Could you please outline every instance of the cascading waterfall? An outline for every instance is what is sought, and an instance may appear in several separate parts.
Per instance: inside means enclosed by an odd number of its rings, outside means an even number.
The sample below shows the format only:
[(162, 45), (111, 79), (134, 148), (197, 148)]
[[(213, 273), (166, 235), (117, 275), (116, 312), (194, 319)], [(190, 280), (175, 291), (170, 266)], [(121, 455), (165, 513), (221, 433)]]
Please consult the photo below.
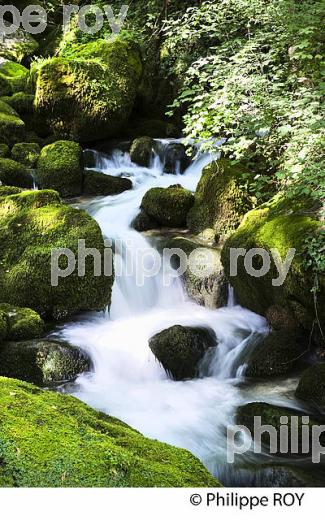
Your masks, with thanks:
[[(235, 410), (244, 399), (237, 384), (240, 373), (241, 359), (250, 337), (256, 333), (265, 333), (266, 325), (264, 318), (235, 305), (231, 289), (227, 307), (213, 311), (195, 304), (186, 297), (181, 282), (175, 278), (171, 286), (164, 286), (161, 271), (140, 286), (136, 283), (141, 266), (136, 262), (140, 252), (151, 248), (148, 240), (131, 228), (131, 223), (138, 212), (142, 198), (148, 189), (158, 186), (163, 187), (178, 183), (194, 192), (202, 170), (213, 158), (207, 154), (199, 155), (183, 175), (164, 175), (164, 163), (158, 155), (154, 157), (150, 168), (142, 168), (132, 163), (128, 153), (116, 150), (109, 156), (95, 153), (96, 169), (111, 175), (129, 177), (133, 182), (133, 190), (114, 196), (97, 199), (83, 206), (97, 220), (105, 236), (114, 240), (116, 245), (115, 265), (119, 267), (122, 274), (116, 278), (113, 290), (112, 303), (109, 315), (91, 317), (79, 323), (66, 326), (60, 334), (68, 341), (79, 346), (89, 353), (93, 361), (94, 369), (92, 373), (80, 376), (77, 381), (66, 390), (92, 406), (119, 418), (149, 437), (188, 449), (198, 456), (211, 471), (219, 475), (226, 458), (226, 427), (233, 423)], [(191, 381), (177, 382), (170, 379), (151, 353), (148, 342), (152, 335), (175, 324), (206, 327), (213, 329), (219, 342), (213, 357), (202, 363), (200, 378)], [(125, 273), (130, 266), (132, 274)]]

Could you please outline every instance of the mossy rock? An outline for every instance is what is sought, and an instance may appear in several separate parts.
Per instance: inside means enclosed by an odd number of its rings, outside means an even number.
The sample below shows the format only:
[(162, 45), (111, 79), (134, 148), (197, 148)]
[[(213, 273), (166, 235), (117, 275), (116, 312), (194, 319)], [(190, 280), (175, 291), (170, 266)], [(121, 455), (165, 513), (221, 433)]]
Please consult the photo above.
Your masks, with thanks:
[(102, 196), (116, 195), (128, 190), (132, 189), (133, 185), (131, 180), (126, 178), (112, 176), (104, 174), (103, 173), (89, 170), (86, 170), (84, 174), (83, 189), (83, 193), (87, 195), (104, 195)]
[(191, 162), (191, 160), (187, 153), (186, 147), (181, 143), (177, 143), (173, 142), (168, 144), (166, 148), (163, 148), (164, 170), (166, 173), (173, 174), (181, 174), (187, 169)]
[(104, 40), (99, 39), (90, 43), (71, 46), (63, 55), (47, 60), (40, 64), (34, 66), (32, 75), (36, 78), (36, 92), (35, 105), (38, 112), (46, 117), (52, 130), (60, 137), (73, 139), (79, 141), (86, 142), (107, 138), (116, 135), (127, 121), (131, 113), (142, 71), (141, 59), (138, 47), (131, 39), (119, 36)]
[[(201, 244), (185, 237), (177, 236), (161, 241), (161, 249), (178, 249), (186, 254), (188, 260), (186, 272), (181, 276), (185, 290), (188, 296), (198, 304), (208, 308), (215, 309), (227, 306), (228, 292), (228, 286), (223, 267), (221, 263), (221, 254), (219, 249), (204, 246)], [(173, 262), (174, 256), (171, 263), (176, 270), (180, 267), (179, 260)]]
[(11, 153), (13, 159), (29, 168), (33, 168), (36, 164), (40, 155), (41, 151), (40, 146), (36, 143), (18, 143), (13, 146)]
[(199, 372), (199, 364), (202, 360), (209, 349), (217, 346), (217, 340), (214, 332), (210, 329), (187, 327), (176, 325), (159, 333), (150, 338), (149, 345), (151, 350), (157, 359), (162, 365), (167, 373), (176, 380), (192, 379), (198, 376)]
[(1, 408), (0, 427), (1, 460), (0, 473), (0, 485), (11, 487), (124, 487), (216, 487), (220, 485), (195, 457), (187, 451), (148, 439), (117, 419), (95, 411), (73, 397), (39, 389), (32, 385), (14, 380), (0, 378), (0, 404)]
[(155, 229), (159, 229), (160, 225), (155, 219), (151, 217), (143, 210), (140, 211), (140, 212), (135, 218), (132, 222), (132, 228), (139, 232), (143, 232)]
[(56, 385), (75, 380), (79, 374), (89, 371), (91, 367), (91, 362), (88, 356), (77, 348), (64, 343), (51, 340), (34, 340), (32, 341), (21, 341), (17, 342), (9, 341), (0, 346), (0, 376), (13, 378), (32, 383), (39, 386)]
[(150, 166), (153, 156), (155, 148), (155, 141), (150, 137), (141, 137), (134, 140), (131, 146), (130, 153), (131, 160), (139, 166), (148, 167)]
[[(82, 311), (91, 310), (104, 310), (110, 302), (113, 277), (104, 276), (103, 271), (104, 242), (101, 231), (97, 223), (87, 214), (62, 203), (57, 192), (49, 191), (25, 191), (18, 194), (0, 198), (0, 239), (2, 246), (0, 252), (0, 293), (3, 300), (16, 306), (32, 308), (43, 317), (62, 319)], [(85, 240), (85, 247), (98, 249), (102, 259), (102, 276), (94, 276), (94, 265), (92, 257), (87, 257), (85, 263), (85, 276), (79, 276), (76, 268), (70, 276), (59, 278), (57, 287), (51, 279), (51, 263), (52, 251), (61, 248), (70, 249), (76, 258), (78, 252), (79, 240)], [(67, 259), (63, 256), (58, 263), (61, 269), (67, 268)]]
[(141, 207), (148, 215), (156, 220), (162, 227), (182, 227), (186, 225), (186, 221), (187, 215), (194, 203), (194, 197), (192, 193), (178, 185), (167, 188), (153, 188), (148, 191), (143, 198), (141, 205)]
[[(317, 208), (313, 206), (314, 202), (305, 197), (301, 200), (290, 200), (279, 194), (267, 203), (248, 213), (240, 226), (227, 241), (222, 251), (222, 260), (226, 274), (235, 290), (238, 301), (243, 306), (261, 315), (266, 316), (270, 308), (276, 306), (278, 314), (282, 309), (288, 323), (293, 319), (296, 325), (310, 332), (315, 316), (314, 296), (311, 291), (314, 285), (314, 274), (305, 267), (303, 262), (307, 260), (305, 252), (305, 241), (307, 237), (313, 237), (319, 240), (325, 236), (322, 232), (323, 224)], [(245, 267), (244, 256), (239, 256), (237, 263), (237, 276), (230, 276), (230, 262), (232, 250), (239, 248), (249, 251), (254, 248), (262, 249), (269, 254), (271, 261), (271, 268), (265, 276), (257, 277), (248, 273)], [(279, 279), (279, 272), (275, 264), (271, 249), (275, 249), (284, 261), (290, 249), (297, 250), (287, 276), (281, 286), (275, 286), (273, 280)], [(320, 290), (317, 294), (319, 318), (321, 322), (325, 319), (325, 277), (320, 275), (319, 280)], [(262, 256), (255, 256), (253, 260), (253, 268), (259, 270), (262, 266)]]
[(81, 147), (78, 143), (62, 140), (44, 147), (41, 152), (37, 165), (37, 177), (40, 188), (45, 189), (53, 189), (59, 192), (61, 196), (66, 197), (80, 195), (82, 187), (83, 169), (83, 156)]
[(0, 159), (0, 179), (1, 183), (10, 186), (15, 186), (23, 188), (29, 188), (33, 187), (33, 179), (30, 173), (27, 168), (23, 165), (11, 159)]
[[(275, 449), (276, 455), (286, 457), (290, 456), (290, 458), (299, 457), (310, 457), (312, 453), (313, 442), (312, 438), (313, 426), (324, 426), (324, 419), (311, 416), (309, 418), (308, 444), (304, 441), (302, 426), (303, 425), (302, 418), (307, 416), (306, 412), (301, 412), (295, 409), (275, 405), (261, 402), (254, 402), (242, 406), (237, 409), (236, 423), (241, 426), (245, 426), (250, 432), (253, 439), (257, 440), (254, 434), (256, 430), (254, 422), (260, 420), (262, 427), (267, 426), (273, 428), (275, 433), (274, 438), (276, 442)], [(288, 418), (288, 450), (281, 454), (280, 447), (280, 437), (281, 417)], [(263, 448), (268, 453), (270, 450), (270, 433), (262, 431), (261, 439)], [(320, 436), (321, 445), (325, 447), (325, 433), (323, 432)], [(293, 427), (294, 423), (298, 425), (298, 428)]]
[(195, 233), (207, 233), (207, 230), (211, 231), (211, 236), (215, 237), (216, 243), (237, 228), (246, 212), (252, 207), (250, 200), (240, 187), (240, 175), (246, 171), (243, 165), (237, 164), (232, 164), (230, 160), (222, 159), (209, 165), (204, 169), (195, 194), (195, 203), (188, 216), (188, 226), (191, 231)]
[(3, 34), (3, 40), (0, 46), (0, 57), (10, 60), (21, 62), (26, 58), (34, 54), (38, 50), (39, 45), (33, 37), (27, 32), (23, 28), (19, 28), (12, 34)]
[(304, 371), (302, 375), (295, 393), (296, 397), (303, 400), (308, 401), (313, 404), (324, 407), (325, 403), (325, 363), (321, 363), (311, 367)]
[(8, 186), (4, 186), (0, 185), (0, 198), (3, 197), (5, 197), (9, 195), (14, 195), (22, 192), (22, 189), (18, 188), (19, 187)]
[[(14, 144), (23, 140), (25, 135), (25, 124), (20, 118), (16, 111), (9, 105), (3, 101), (0, 100), (0, 134), (2, 142), (10, 147)], [(1, 77), (0, 80), (1, 83)]]
[(251, 342), (248, 347), (252, 352), (247, 362), (247, 369), (245, 373), (246, 377), (259, 378), (263, 378), (286, 375), (290, 373), (301, 364), (304, 355), (308, 350), (308, 342), (302, 336), (298, 336), (294, 331), (281, 330), (272, 332), (268, 336), (255, 335), (251, 338)]
[(35, 97), (34, 94), (30, 94), (25, 92), (17, 92), (10, 96), (4, 96), (0, 99), (5, 102), (9, 105), (21, 116), (25, 117), (28, 115), (33, 114), (34, 110), (34, 105), (33, 107)]
[(29, 72), (27, 68), (18, 63), (11, 61), (7, 61), (0, 62), (0, 78), (4, 79), (8, 83), (10, 88), (5, 94), (1, 92), (1, 95), (5, 95), (12, 94), (16, 92), (24, 91), (27, 86), (27, 81), (29, 76)]
[(0, 75), (0, 96), (10, 96), (12, 93), (12, 89), (8, 80)]
[(10, 155), (10, 149), (7, 144), (4, 143), (0, 143), (0, 158), (8, 158)]
[(8, 324), (8, 329), (6, 337), (7, 340), (24, 340), (38, 338), (44, 333), (45, 324), (39, 315), (34, 311), (28, 308), (22, 308), (13, 306), (9, 304), (0, 303), (0, 311), (6, 315)]

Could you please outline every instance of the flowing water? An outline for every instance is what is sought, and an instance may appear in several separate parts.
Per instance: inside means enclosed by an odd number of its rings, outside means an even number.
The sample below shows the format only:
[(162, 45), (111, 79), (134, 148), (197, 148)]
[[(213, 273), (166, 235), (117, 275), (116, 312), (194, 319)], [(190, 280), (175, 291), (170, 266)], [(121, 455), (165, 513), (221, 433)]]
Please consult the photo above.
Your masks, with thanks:
[[(90, 354), (94, 368), (92, 373), (83, 375), (65, 390), (94, 407), (119, 418), (149, 437), (188, 449), (201, 459), (210, 471), (220, 476), (229, 474), (226, 464), (226, 428), (233, 423), (237, 406), (251, 400), (250, 390), (240, 385), (245, 350), (253, 333), (266, 333), (266, 323), (263, 318), (235, 304), (233, 292), (230, 287), (228, 306), (217, 310), (211, 310), (195, 304), (186, 297), (180, 280), (174, 278), (172, 285), (166, 286), (163, 281), (164, 269), (139, 286), (138, 279), (141, 269), (140, 254), (151, 249), (151, 245), (145, 237), (131, 228), (131, 223), (138, 212), (143, 195), (152, 187), (180, 184), (194, 192), (203, 168), (214, 158), (209, 155), (199, 155), (183, 175), (174, 175), (164, 174), (164, 158), (155, 154), (150, 168), (141, 168), (132, 163), (128, 153), (116, 150), (109, 155), (95, 153), (96, 169), (111, 175), (129, 177), (133, 183), (133, 189), (116, 196), (95, 199), (82, 205), (99, 223), (105, 237), (115, 240), (115, 263), (121, 272), (114, 283), (110, 313), (87, 317), (78, 323), (67, 325), (60, 334), (68, 341), (81, 347)], [(215, 354), (202, 364), (200, 378), (182, 382), (172, 381), (155, 359), (148, 346), (149, 338), (156, 333), (175, 324), (206, 327), (214, 331), (219, 342)], [(286, 393), (290, 389), (291, 381), (280, 381), (277, 387), (265, 384), (256, 389), (254, 399), (259, 396), (265, 401), (272, 388), (273, 400), (287, 403)], [(235, 483), (234, 478), (227, 476), (227, 483)]]

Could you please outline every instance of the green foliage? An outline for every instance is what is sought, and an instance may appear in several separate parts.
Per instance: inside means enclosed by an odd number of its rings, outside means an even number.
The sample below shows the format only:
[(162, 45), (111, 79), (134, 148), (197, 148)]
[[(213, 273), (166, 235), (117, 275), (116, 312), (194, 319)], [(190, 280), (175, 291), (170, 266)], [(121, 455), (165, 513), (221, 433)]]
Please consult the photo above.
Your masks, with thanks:
[(279, 189), (285, 189), (288, 197), (307, 193), (317, 200), (324, 195), (325, 167), (324, 147), (325, 141), (324, 107), (325, 81), (324, 38), (323, 33), (325, 6), (323, 0), (309, 0), (302, 2), (291, 0), (223, 0), (219, 2), (203, 1), (201, 7), (189, 7), (181, 18), (171, 18), (165, 26), (165, 41), (162, 54), (166, 71), (181, 82), (179, 95), (172, 108), (184, 110), (185, 135), (196, 140), (208, 140), (208, 147), (220, 138), (228, 138), (223, 152), (235, 160), (246, 159), (254, 173), (243, 177), (243, 185), (261, 201), (266, 200)]
[(17, 162), (11, 159), (5, 158), (0, 158), (0, 182), (5, 185), (10, 186), (15, 186), (23, 188), (29, 188), (33, 187), (33, 180), (31, 175), (28, 170), (24, 165)]
[(13, 306), (8, 304), (0, 303), (0, 312), (7, 317), (8, 331), (5, 339), (10, 340), (19, 340), (36, 338), (41, 336), (44, 331), (44, 322), (36, 312), (28, 308), (22, 308)]

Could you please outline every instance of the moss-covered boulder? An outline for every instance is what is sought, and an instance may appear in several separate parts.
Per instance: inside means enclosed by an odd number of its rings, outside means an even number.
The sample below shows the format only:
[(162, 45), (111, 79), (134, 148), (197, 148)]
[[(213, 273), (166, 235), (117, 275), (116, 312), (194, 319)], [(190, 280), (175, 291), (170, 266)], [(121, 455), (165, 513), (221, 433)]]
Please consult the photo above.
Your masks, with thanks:
[[(306, 412), (301, 412), (295, 409), (283, 407), (261, 402), (254, 402), (245, 405), (238, 408), (236, 418), (236, 424), (247, 427), (250, 432), (254, 441), (258, 440), (257, 434), (259, 429), (255, 427), (254, 422), (260, 420), (261, 427), (265, 426), (272, 427), (276, 435), (274, 438), (274, 446), (277, 455), (281, 455), (280, 434), (281, 420), (282, 416), (288, 419), (287, 425), (288, 429), (288, 450), (284, 449), (283, 456), (298, 457), (310, 457), (313, 446), (312, 434), (314, 426), (324, 425), (325, 423), (323, 419), (313, 417), (309, 417), (309, 421), (308, 442), (307, 443), (304, 436), (302, 427), (303, 423), (302, 418), (307, 416)], [(266, 452), (270, 452), (270, 434), (264, 430), (261, 436), (262, 445)], [(325, 447), (325, 433), (323, 432), (320, 436), (321, 445)], [(284, 433), (282, 433), (282, 438), (284, 437)], [(298, 427), (294, 427), (295, 423)]]
[(104, 195), (102, 196), (116, 195), (128, 190), (132, 189), (133, 185), (131, 180), (126, 178), (107, 175), (100, 172), (90, 170), (86, 170), (84, 174), (83, 185), (83, 193), (89, 195)]
[(34, 98), (35, 98), (34, 94), (23, 92), (17, 92), (9, 96), (4, 96), (0, 99), (5, 102), (9, 105), (21, 116), (25, 119), (29, 115), (33, 114), (34, 110), (33, 103), (34, 105)]
[[(0, 197), (0, 241), (2, 245), (0, 252), (0, 293), (3, 300), (14, 305), (33, 309), (43, 316), (56, 319), (61, 319), (84, 310), (101, 310), (110, 304), (110, 300), (113, 277), (104, 276), (103, 266), (104, 246), (102, 234), (98, 224), (87, 214), (62, 203), (57, 193), (53, 191), (26, 191), (18, 194)], [(76, 259), (79, 251), (80, 240), (84, 240), (85, 248), (96, 248), (102, 257), (101, 276), (94, 276), (94, 263), (92, 257), (87, 257), (85, 263), (85, 272), (78, 276), (77, 265), (73, 266), (71, 275), (53, 280), (53, 273), (57, 272), (57, 266), (64, 270), (67, 266), (67, 258), (63, 255), (56, 264), (52, 258), (53, 252), (61, 248), (70, 249)]]
[(77, 348), (64, 343), (51, 340), (32, 340), (34, 341), (5, 342), (0, 347), (0, 376), (13, 378), (32, 383), (40, 386), (53, 385), (75, 380), (77, 376), (90, 370), (91, 366), (91, 362), (88, 356)]
[[(23, 140), (25, 135), (25, 123), (21, 119), (16, 111), (9, 105), (3, 101), (0, 100), (0, 137), (2, 142), (10, 146), (14, 144)], [(0, 82), (1, 84), (1, 77)]]
[(198, 376), (199, 372), (199, 364), (209, 349), (217, 346), (217, 340), (214, 332), (210, 329), (187, 327), (176, 325), (153, 336), (149, 342), (150, 349), (169, 375), (176, 380), (192, 379)]
[(11, 186), (6, 186), (0, 185), (0, 198), (3, 197), (10, 195), (14, 195), (22, 192), (22, 189), (17, 187)]
[(0, 312), (6, 316), (8, 326), (8, 330), (5, 339), (10, 340), (26, 340), (40, 337), (44, 332), (45, 325), (38, 313), (28, 308), (24, 308), (16, 307), (10, 304), (0, 303)]
[(324, 407), (325, 403), (325, 363), (321, 363), (311, 367), (304, 371), (299, 382), (298, 386), (296, 390), (296, 397), (303, 400), (308, 401), (313, 404)]
[(31, 487), (201, 487), (219, 486), (217, 480), (211, 476), (198, 460), (189, 452), (146, 438), (125, 424), (116, 419), (95, 411), (73, 397), (39, 389), (29, 384), (4, 378), (0, 378), (0, 437), (1, 453), (0, 486)]
[(6, 95), (25, 90), (27, 85), (27, 81), (29, 76), (29, 72), (27, 68), (18, 63), (6, 60), (0, 62), (0, 78), (10, 87), (6, 90), (6, 94), (0, 91), (0, 95)]
[[(203, 246), (199, 243), (184, 237), (175, 236), (161, 242), (161, 249), (169, 248), (167, 249), (179, 250), (187, 255), (187, 268), (182, 278), (187, 295), (198, 304), (208, 308), (216, 309), (227, 305), (228, 291), (228, 286), (221, 260), (220, 250), (215, 248)], [(172, 256), (172, 266), (177, 270), (180, 266), (180, 261), (178, 256)]]
[(131, 113), (142, 71), (142, 65), (138, 46), (129, 38), (119, 36), (104, 40), (99, 39), (90, 43), (71, 46), (61, 56), (46, 60), (34, 66), (33, 75), (36, 79), (36, 92), (35, 105), (38, 112), (46, 117), (53, 131), (60, 137), (69, 138), (80, 141), (91, 141), (111, 137), (117, 134), (126, 122)]
[[(22, 28), (18, 28), (14, 33), (10, 34), (3, 34), (2, 37), (3, 38), (0, 47), (0, 57), (10, 60), (21, 62), (26, 58), (34, 54), (38, 50), (39, 45), (33, 37), (27, 32)], [(5, 22), (5, 26), (6, 24), (10, 25), (8, 22)], [(34, 6), (35, 4), (29, 4)]]
[(222, 159), (209, 165), (204, 169), (195, 194), (195, 204), (189, 213), (187, 221), (189, 229), (195, 233), (203, 233), (207, 236), (215, 237), (217, 243), (235, 229), (240, 223), (244, 215), (251, 207), (251, 203), (249, 198), (240, 187), (240, 175), (245, 172), (244, 167), (239, 164), (233, 165), (230, 160)]
[(143, 210), (140, 211), (140, 212), (135, 218), (132, 222), (132, 228), (139, 232), (143, 232), (155, 229), (159, 229), (160, 225), (155, 219), (151, 217)]
[[(276, 306), (277, 314), (281, 313), (292, 329), (292, 318), (296, 325), (310, 332), (315, 318), (315, 303), (312, 291), (315, 281), (314, 273), (305, 266), (310, 259), (306, 252), (306, 240), (315, 239), (321, 251), (321, 242), (325, 243), (325, 236), (322, 230), (323, 223), (317, 206), (306, 197), (300, 200), (289, 199), (278, 195), (266, 204), (247, 213), (241, 225), (227, 241), (222, 252), (222, 260), (226, 274), (235, 290), (238, 301), (243, 306), (261, 315), (266, 316), (271, 307)], [(237, 269), (237, 275), (231, 272), (231, 256), (238, 248), (248, 252), (253, 249), (260, 249), (270, 257), (270, 268), (265, 275), (256, 277), (245, 266), (245, 255), (240, 255), (236, 261)], [(274, 250), (283, 263), (288, 256), (290, 249), (296, 251), (287, 275), (284, 279), (279, 281), (279, 270), (274, 259)], [(325, 277), (319, 275), (319, 291), (317, 295), (317, 304), (319, 319), (321, 323), (325, 318)], [(252, 267), (258, 272), (263, 266), (263, 259), (261, 255), (255, 255), (252, 261)]]
[(187, 215), (194, 203), (194, 197), (192, 193), (179, 185), (175, 185), (168, 188), (153, 188), (148, 191), (143, 198), (141, 205), (141, 207), (148, 215), (156, 220), (162, 227), (182, 227), (186, 225), (186, 221)]
[(11, 153), (13, 159), (18, 162), (26, 166), (26, 167), (33, 168), (36, 164), (40, 155), (41, 151), (39, 144), (35, 143), (18, 143), (13, 146)]
[(10, 155), (10, 149), (7, 144), (4, 143), (0, 143), (0, 158), (8, 158)]
[(62, 140), (44, 147), (41, 152), (37, 165), (37, 178), (40, 188), (45, 189), (53, 189), (59, 192), (61, 196), (66, 197), (79, 195), (82, 189), (83, 169), (83, 157), (81, 145), (72, 141), (68, 141)]
[(150, 137), (142, 137), (135, 139), (132, 143), (130, 150), (130, 155), (132, 162), (144, 167), (149, 167), (152, 160), (155, 147), (155, 141)]
[(290, 373), (302, 363), (303, 355), (307, 353), (308, 349), (308, 342), (302, 336), (298, 336), (292, 331), (281, 330), (272, 332), (266, 336), (256, 335), (251, 338), (251, 342), (248, 348), (252, 352), (247, 362), (247, 368), (245, 374), (248, 377), (262, 378), (286, 375)]
[(15, 186), (23, 188), (33, 188), (33, 180), (32, 176), (28, 170), (25, 166), (11, 159), (0, 159), (0, 182), (5, 185), (11, 186)]

